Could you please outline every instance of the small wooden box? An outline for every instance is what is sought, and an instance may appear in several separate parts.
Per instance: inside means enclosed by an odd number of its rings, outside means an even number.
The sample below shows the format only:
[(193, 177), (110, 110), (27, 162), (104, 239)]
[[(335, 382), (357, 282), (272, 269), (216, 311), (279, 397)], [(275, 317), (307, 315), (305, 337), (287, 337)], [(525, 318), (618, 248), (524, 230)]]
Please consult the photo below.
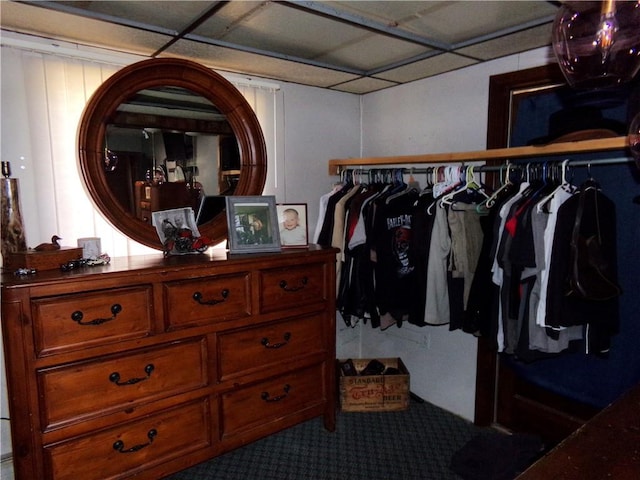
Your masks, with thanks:
[(75, 247), (62, 247), (58, 250), (44, 251), (39, 251), (31, 250), (19, 252), (9, 253), (4, 257), (3, 269), (7, 270), (14, 271), (20, 268), (36, 269), (37, 271), (59, 269), (61, 265), (73, 260), (81, 259), (83, 254), (83, 249)]
[[(376, 360), (384, 364), (386, 368), (397, 368), (401, 374), (386, 375), (356, 376), (345, 376), (339, 368), (339, 390), (341, 410), (347, 412), (388, 411), (398, 411), (405, 410), (409, 407), (410, 393), (410, 375), (400, 358), (380, 358)], [(356, 370), (360, 373), (367, 365), (371, 359), (352, 359)]]

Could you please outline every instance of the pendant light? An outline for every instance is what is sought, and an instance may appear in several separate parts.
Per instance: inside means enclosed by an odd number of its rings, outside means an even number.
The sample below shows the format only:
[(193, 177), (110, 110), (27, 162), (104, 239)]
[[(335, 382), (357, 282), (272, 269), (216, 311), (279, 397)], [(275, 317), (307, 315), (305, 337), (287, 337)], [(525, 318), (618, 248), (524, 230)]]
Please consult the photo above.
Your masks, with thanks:
[(569, 85), (576, 88), (592, 89), (605, 88), (630, 81), (640, 69), (640, 0), (605, 0), (601, 2), (588, 1), (566, 2), (560, 7), (553, 25), (552, 36), (552, 46), (559, 65)]

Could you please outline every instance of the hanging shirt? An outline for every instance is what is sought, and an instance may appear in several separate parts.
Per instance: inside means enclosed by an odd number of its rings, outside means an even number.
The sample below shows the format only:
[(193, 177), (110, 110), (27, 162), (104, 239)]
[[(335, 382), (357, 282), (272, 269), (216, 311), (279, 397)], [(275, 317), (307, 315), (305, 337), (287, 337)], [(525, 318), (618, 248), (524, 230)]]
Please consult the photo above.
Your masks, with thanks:
[(335, 185), (330, 192), (325, 193), (327, 194), (322, 195), (319, 201), (319, 212), (318, 219), (316, 223), (316, 227), (314, 233), (313, 243), (319, 243), (319, 239), (325, 218), (327, 210), (328, 203), (330, 197), (341, 189), (341, 185)]
[(415, 298), (415, 281), (416, 267), (413, 262), (415, 258), (410, 252), (412, 233), (412, 208), (418, 194), (413, 189), (389, 200), (377, 201), (373, 233), (373, 242), (376, 254), (375, 271), (375, 282), (376, 301), (381, 317), (387, 315), (387, 324), (396, 323), (400, 325), (402, 321), (407, 320), (411, 308), (411, 304)]
[(499, 288), (499, 298), (496, 302), (498, 306), (494, 313), (495, 317), (494, 321), (497, 326), (497, 331), (496, 340), (498, 347), (498, 351), (504, 351), (504, 332), (503, 328), (505, 315), (502, 298), (506, 294), (503, 289), (504, 279), (504, 270), (498, 261), (499, 253), (503, 248), (502, 243), (505, 238), (503, 234), (509, 213), (514, 206), (522, 197), (523, 192), (530, 186), (527, 182), (522, 182), (517, 193), (505, 202), (500, 209), (497, 225), (496, 239), (491, 254), (493, 259), (492, 268), (492, 280)]
[[(567, 279), (570, 274), (571, 242), (574, 224), (576, 219), (581, 193), (577, 193), (564, 202), (558, 211), (558, 218), (553, 241), (552, 253), (549, 268), (546, 309), (546, 323), (555, 327), (566, 327), (574, 325), (586, 325), (585, 354), (605, 355), (610, 348), (611, 336), (617, 333), (619, 318), (618, 297), (609, 300), (593, 301), (577, 298), (569, 294)], [(586, 187), (586, 199), (583, 210), (580, 233), (587, 238), (597, 234), (599, 238), (599, 262), (610, 266), (614, 275), (617, 263), (616, 246), (616, 205), (597, 188)]]
[(425, 312), (427, 281), (427, 273), (429, 249), (435, 216), (427, 214), (427, 209), (434, 201), (432, 190), (428, 189), (420, 193), (419, 197), (414, 203), (412, 211), (412, 221), (411, 254), (415, 259), (413, 262), (416, 267), (415, 279), (416, 283), (416, 294), (409, 317), (408, 321), (415, 325), (422, 326), (426, 325), (424, 318)]
[(491, 270), (494, 258), (491, 253), (494, 249), (494, 245), (499, 237), (499, 230), (500, 220), (499, 213), (504, 202), (508, 201), (518, 189), (516, 184), (509, 183), (500, 190), (498, 195), (492, 199), (491, 205), (486, 216), (481, 216), (480, 221), (483, 232), (483, 242), (470, 293), (463, 326), (463, 330), (485, 338), (497, 348), (495, 341), (497, 337), (497, 316), (494, 311), (499, 293), (498, 286), (493, 283)]
[[(532, 226), (534, 242), (536, 265), (535, 283), (533, 285), (530, 293), (528, 319), (528, 330), (529, 336), (528, 349), (548, 354), (557, 354), (569, 348), (570, 342), (583, 339), (582, 327), (570, 327), (551, 333), (548, 328), (538, 323), (537, 317), (542, 285), (542, 271), (548, 271), (545, 258), (546, 254), (544, 239), (544, 234), (551, 214), (538, 206), (532, 212)], [(553, 196), (560, 194), (564, 196), (561, 192), (569, 193), (569, 188), (556, 189)]]
[(451, 247), (451, 239), (449, 233), (446, 208), (436, 205), (434, 209), (435, 218), (430, 243), (427, 270), (427, 285), (424, 322), (431, 325), (441, 325), (448, 324), (450, 320), (450, 313), (447, 278), (448, 274), (448, 259)]
[[(557, 220), (557, 215), (561, 205), (571, 197), (572, 193), (566, 189), (560, 189), (550, 200), (548, 206), (548, 215), (543, 237), (543, 243), (544, 257), (540, 274), (540, 294), (536, 314), (536, 323), (541, 326), (547, 326), (546, 315), (546, 308), (548, 287), (549, 275), (549, 268), (551, 261), (551, 256), (553, 249), (553, 241)], [(561, 329), (558, 325), (550, 325), (552, 328)]]
[(463, 297), (463, 307), (466, 308), (473, 278), (482, 246), (483, 234), (480, 222), (480, 216), (476, 211), (476, 204), (467, 204), (460, 202), (456, 202), (448, 210), (448, 221), (450, 229), (451, 243), (451, 253), (450, 268), (452, 277), (464, 280)]

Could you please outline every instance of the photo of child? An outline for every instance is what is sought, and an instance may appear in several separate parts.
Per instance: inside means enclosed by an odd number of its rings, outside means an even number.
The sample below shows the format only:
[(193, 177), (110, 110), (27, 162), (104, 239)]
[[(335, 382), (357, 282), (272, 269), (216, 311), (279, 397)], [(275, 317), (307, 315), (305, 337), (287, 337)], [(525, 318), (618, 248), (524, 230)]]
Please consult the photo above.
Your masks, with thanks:
[(307, 231), (306, 208), (306, 204), (278, 204), (277, 208), (281, 243), (283, 247), (292, 246), (302, 247), (307, 245)]

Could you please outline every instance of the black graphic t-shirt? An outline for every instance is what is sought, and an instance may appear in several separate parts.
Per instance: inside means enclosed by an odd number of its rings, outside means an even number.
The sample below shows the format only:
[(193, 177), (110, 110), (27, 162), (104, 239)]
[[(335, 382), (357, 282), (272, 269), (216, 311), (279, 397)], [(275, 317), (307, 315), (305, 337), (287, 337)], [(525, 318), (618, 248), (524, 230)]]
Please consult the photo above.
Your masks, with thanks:
[(413, 205), (419, 194), (415, 191), (410, 191), (389, 199), (381, 199), (376, 205), (373, 229), (373, 241), (372, 248), (375, 253), (375, 291), (376, 303), (381, 315), (389, 314), (398, 322), (406, 320), (410, 311), (412, 303), (415, 299), (416, 273), (415, 256), (411, 254), (412, 236), (412, 215)]

